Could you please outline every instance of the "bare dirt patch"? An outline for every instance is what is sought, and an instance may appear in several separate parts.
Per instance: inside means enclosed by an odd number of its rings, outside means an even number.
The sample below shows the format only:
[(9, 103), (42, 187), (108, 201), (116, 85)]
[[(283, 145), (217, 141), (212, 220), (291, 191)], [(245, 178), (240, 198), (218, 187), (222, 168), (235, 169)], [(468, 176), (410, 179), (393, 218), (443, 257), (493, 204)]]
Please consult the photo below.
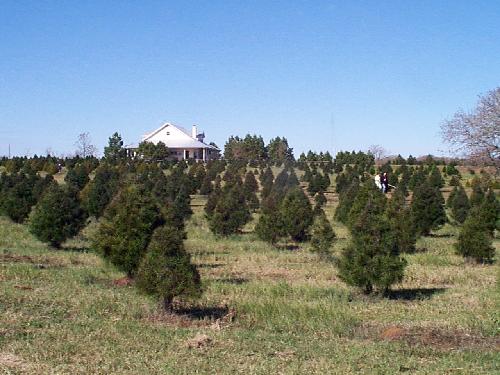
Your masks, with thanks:
[(214, 330), (220, 330), (229, 326), (233, 323), (236, 317), (236, 312), (234, 308), (228, 308), (227, 306), (205, 307), (201, 307), (197, 306), (188, 308), (180, 306), (175, 306), (172, 312), (165, 312), (160, 308), (155, 312), (146, 317), (148, 321), (153, 323), (185, 328), (190, 327), (201, 327), (210, 328)]
[(60, 260), (52, 258), (46, 257), (33, 257), (26, 255), (17, 255), (9, 253), (0, 254), (0, 263), (4, 264), (11, 263), (24, 263), (33, 264), (37, 268), (41, 269), (50, 268), (55, 268), (66, 267)]
[(186, 346), (190, 349), (200, 349), (205, 347), (211, 344), (212, 340), (208, 335), (204, 334), (197, 334), (196, 336), (186, 341)]
[(434, 349), (442, 351), (459, 350), (487, 350), (500, 351), (500, 337), (486, 337), (473, 333), (458, 329), (448, 329), (436, 327), (405, 327), (394, 325), (384, 327), (364, 325), (359, 328), (354, 336), (369, 340), (378, 341), (401, 341), (413, 346), (418, 346), (431, 347)]
[(20, 357), (13, 354), (12, 353), (0, 352), (0, 368), (2, 367), (6, 367), (12, 369), (23, 371), (27, 371), (29, 367), (27, 363)]
[(112, 281), (112, 285), (118, 287), (124, 287), (132, 285), (134, 282), (134, 280), (132, 278), (128, 277), (124, 277), (122, 278), (116, 279)]

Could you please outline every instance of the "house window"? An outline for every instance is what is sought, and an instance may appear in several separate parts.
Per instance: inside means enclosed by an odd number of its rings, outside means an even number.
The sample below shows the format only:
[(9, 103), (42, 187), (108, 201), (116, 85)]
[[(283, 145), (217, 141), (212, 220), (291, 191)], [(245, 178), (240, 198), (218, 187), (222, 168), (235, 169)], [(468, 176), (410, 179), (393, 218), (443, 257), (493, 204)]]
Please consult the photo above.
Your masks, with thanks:
[(170, 135), (170, 132), (167, 131), (166, 134), (167, 136)]

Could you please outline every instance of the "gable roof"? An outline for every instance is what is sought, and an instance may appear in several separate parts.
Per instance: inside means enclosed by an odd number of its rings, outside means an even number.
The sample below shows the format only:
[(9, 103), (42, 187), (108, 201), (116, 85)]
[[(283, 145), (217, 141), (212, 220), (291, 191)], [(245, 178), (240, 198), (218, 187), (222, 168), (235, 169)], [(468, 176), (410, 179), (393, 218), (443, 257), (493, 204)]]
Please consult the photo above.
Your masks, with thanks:
[(164, 142), (167, 147), (174, 148), (207, 148), (215, 150), (220, 151), (217, 147), (210, 145), (200, 141), (192, 136), (187, 130), (179, 126), (169, 123), (165, 123), (157, 129), (150, 133), (144, 134), (141, 141), (147, 141), (159, 133), (167, 127), (171, 127), (180, 131), (183, 135), (182, 139), (176, 139), (171, 141), (171, 142), (167, 140)]

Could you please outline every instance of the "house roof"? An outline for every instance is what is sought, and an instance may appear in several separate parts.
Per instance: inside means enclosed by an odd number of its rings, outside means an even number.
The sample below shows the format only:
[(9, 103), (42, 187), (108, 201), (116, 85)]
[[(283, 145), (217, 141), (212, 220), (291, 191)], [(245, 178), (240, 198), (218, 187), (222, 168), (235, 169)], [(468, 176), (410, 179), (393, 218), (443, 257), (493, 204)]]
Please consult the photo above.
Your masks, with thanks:
[[(219, 151), (221, 150), (217, 147), (213, 146), (200, 141), (192, 136), (187, 130), (182, 127), (169, 123), (165, 123), (152, 132), (146, 134), (142, 136), (142, 141), (147, 141), (164, 129), (168, 127), (172, 127), (177, 129), (183, 133), (186, 137), (182, 139), (175, 139), (175, 144), (169, 142), (165, 142), (166, 146), (170, 148), (200, 148), (211, 149)], [(128, 147), (134, 148), (135, 144), (133, 144)]]

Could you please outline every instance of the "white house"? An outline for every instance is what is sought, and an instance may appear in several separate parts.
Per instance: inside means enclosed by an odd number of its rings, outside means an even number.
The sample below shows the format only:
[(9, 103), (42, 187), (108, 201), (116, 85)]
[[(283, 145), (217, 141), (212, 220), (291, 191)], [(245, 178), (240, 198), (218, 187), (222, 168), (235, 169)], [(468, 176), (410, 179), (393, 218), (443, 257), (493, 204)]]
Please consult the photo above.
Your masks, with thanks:
[[(143, 135), (142, 142), (152, 142), (154, 145), (161, 141), (166, 145), (170, 153), (172, 159), (177, 160), (194, 159), (198, 161), (206, 161), (220, 158), (220, 149), (212, 145), (204, 143), (205, 133), (198, 133), (197, 126), (193, 124), (191, 133), (179, 126), (169, 123), (165, 123), (153, 132)], [(130, 145), (125, 147), (131, 155), (135, 155), (138, 145)]]

